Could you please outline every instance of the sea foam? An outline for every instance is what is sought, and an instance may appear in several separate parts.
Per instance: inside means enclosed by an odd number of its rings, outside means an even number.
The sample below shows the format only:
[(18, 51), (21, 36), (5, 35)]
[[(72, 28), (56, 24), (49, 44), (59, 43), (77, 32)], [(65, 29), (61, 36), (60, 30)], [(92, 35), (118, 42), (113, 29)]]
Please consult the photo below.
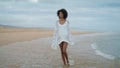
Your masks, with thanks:
[(95, 51), (97, 56), (98, 55), (99, 55), (105, 58), (113, 60), (116, 58), (114, 56), (110, 55), (99, 50), (97, 46), (97, 43), (92, 43), (91, 46)]

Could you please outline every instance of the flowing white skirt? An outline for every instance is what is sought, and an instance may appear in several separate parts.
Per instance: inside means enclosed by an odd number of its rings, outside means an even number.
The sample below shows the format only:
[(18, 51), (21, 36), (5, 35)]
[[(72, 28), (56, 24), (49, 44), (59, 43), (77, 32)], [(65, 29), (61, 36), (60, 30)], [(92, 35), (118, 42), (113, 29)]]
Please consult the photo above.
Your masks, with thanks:
[(53, 49), (57, 49), (58, 45), (62, 42), (63, 42), (63, 41), (68, 43), (68, 45), (73, 45), (75, 44), (71, 41), (69, 36), (67, 35), (61, 35), (63, 36), (59, 36), (55, 37), (52, 43), (52, 47)]

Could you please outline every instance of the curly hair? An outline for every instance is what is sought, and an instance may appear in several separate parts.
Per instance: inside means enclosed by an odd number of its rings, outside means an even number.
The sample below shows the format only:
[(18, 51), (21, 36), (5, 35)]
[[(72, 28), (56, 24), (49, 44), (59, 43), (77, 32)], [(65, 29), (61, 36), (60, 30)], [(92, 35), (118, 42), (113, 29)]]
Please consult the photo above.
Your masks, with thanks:
[(63, 17), (65, 20), (68, 16), (68, 11), (67, 13), (66, 9), (59, 9), (57, 12), (57, 14), (58, 18), (61, 11), (63, 13)]

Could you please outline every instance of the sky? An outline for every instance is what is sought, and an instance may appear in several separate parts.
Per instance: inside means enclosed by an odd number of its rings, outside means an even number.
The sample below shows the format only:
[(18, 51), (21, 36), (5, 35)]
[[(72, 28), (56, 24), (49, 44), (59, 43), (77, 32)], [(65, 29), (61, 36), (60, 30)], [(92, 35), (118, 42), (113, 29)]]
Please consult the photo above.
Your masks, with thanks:
[(96, 31), (101, 31), (116, 32), (120, 32), (120, 0), (0, 0), (0, 24), (3, 25), (8, 25), (22, 27), (32, 27), (37, 28), (35, 27), (53, 28), (54, 26), (54, 22), (58, 19), (56, 13), (58, 9), (63, 8), (67, 9), (67, 10), (69, 14), (68, 19), (70, 21), (71, 25), (71, 27), (79, 30)]

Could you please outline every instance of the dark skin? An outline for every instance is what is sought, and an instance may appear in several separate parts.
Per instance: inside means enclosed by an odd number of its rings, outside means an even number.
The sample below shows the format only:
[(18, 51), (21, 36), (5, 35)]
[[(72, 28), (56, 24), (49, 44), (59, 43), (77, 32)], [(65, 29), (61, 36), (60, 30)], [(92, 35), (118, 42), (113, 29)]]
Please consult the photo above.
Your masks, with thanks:
[[(67, 49), (68, 43), (64, 41), (59, 44), (61, 52), (61, 55), (64, 65), (69, 65), (68, 54), (67, 53)], [(63, 18), (63, 13), (61, 11), (59, 14), (59, 22), (62, 26), (65, 22), (67, 20)]]
[(64, 65), (69, 65), (68, 56), (66, 51), (67, 49), (68, 43), (63, 41), (64, 42), (62, 42), (59, 44), (61, 52), (61, 55)]

